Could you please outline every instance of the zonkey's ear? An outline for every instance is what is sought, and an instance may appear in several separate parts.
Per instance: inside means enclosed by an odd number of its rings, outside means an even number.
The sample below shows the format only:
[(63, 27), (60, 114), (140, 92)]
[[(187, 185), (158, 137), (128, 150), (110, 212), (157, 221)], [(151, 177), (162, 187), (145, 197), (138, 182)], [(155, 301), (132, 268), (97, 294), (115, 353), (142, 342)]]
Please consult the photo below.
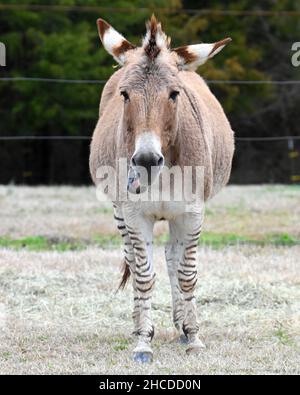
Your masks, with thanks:
[(204, 64), (207, 60), (211, 58), (221, 51), (228, 43), (233, 40), (230, 38), (226, 38), (222, 40), (215, 43), (205, 44), (199, 44), (179, 47), (172, 50), (172, 51), (176, 52), (179, 58), (178, 66), (183, 69), (187, 70), (191, 70), (195, 71), (200, 65)]
[(107, 22), (102, 19), (97, 19), (97, 23), (99, 35), (104, 47), (108, 53), (112, 55), (117, 62), (121, 65), (125, 64), (126, 56), (127, 51), (135, 48), (135, 46), (128, 41), (111, 26)]

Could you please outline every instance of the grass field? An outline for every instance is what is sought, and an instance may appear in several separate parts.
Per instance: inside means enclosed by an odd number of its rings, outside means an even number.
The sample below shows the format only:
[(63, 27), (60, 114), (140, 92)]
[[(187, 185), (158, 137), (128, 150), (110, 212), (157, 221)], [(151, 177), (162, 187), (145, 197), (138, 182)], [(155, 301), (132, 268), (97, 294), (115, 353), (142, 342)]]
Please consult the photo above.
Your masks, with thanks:
[(199, 245), (199, 280), (196, 294), (201, 325), (201, 337), (207, 347), (199, 356), (186, 356), (184, 347), (173, 341), (175, 333), (172, 327), (169, 286), (164, 259), (163, 244), (167, 238), (165, 222), (158, 223), (155, 229), (155, 263), (157, 278), (153, 302), (153, 317), (157, 332), (153, 341), (154, 363), (144, 366), (133, 363), (130, 358), (134, 342), (131, 336), (131, 288), (115, 294), (120, 275), (121, 251), (120, 237), (116, 231), (110, 204), (97, 202), (94, 188), (50, 187), (28, 187), (0, 186), (0, 373), (41, 374), (63, 373), (122, 374), (133, 373), (166, 374), (170, 373), (201, 374), (265, 374), (269, 373), (282, 374), (300, 373), (300, 186), (271, 186), (227, 187), (207, 206), (204, 233)]

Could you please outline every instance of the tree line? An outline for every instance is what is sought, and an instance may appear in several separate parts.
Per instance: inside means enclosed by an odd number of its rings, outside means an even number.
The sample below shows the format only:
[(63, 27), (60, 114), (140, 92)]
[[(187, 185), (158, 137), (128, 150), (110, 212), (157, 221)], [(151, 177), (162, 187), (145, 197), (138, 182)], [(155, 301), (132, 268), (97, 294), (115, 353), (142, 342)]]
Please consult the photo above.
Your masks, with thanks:
[[(27, 77), (69, 79), (107, 80), (113, 72), (113, 61), (100, 44), (95, 22), (98, 17), (104, 18), (133, 43), (139, 44), (145, 31), (145, 22), (154, 12), (161, 21), (166, 32), (172, 39), (172, 46), (217, 41), (229, 35), (233, 41), (223, 52), (197, 70), (207, 80), (285, 81), (299, 80), (300, 67), (293, 67), (291, 60), (293, 43), (300, 39), (300, 4), (298, 0), (260, 1), (259, 7), (249, 0), (242, 0), (223, 2), (215, 0), (151, 0), (146, 2), (139, 0), (70, 0), (50, 1), (43, 5), (56, 5), (61, 7), (26, 8), (25, 5), (38, 5), (40, 1), (10, 0), (4, 3), (15, 7), (0, 8), (0, 41), (6, 45), (6, 67), (0, 67), (0, 77)], [(103, 84), (67, 84), (25, 81), (0, 81), (0, 136), (44, 135), (55, 136), (90, 136), (97, 120), (99, 100)], [(300, 84), (279, 85), (269, 84), (224, 84), (211, 85), (212, 90), (223, 105), (237, 137), (279, 136), (300, 135)], [(80, 184), (89, 183), (88, 164), (89, 141), (0, 141), (0, 183), (69, 183)], [(300, 149), (300, 141), (294, 141), (292, 148), (287, 141), (247, 142), (237, 142), (232, 181), (241, 183), (264, 182), (291, 182), (291, 176), (300, 173), (300, 160), (296, 154)], [(101, 13), (92, 11), (92, 7), (101, 7)], [(265, 16), (261, 9), (274, 12)], [(212, 12), (196, 13), (209, 8)], [(283, 14), (285, 10), (294, 11), (289, 15)], [(218, 10), (228, 11), (222, 14)]]

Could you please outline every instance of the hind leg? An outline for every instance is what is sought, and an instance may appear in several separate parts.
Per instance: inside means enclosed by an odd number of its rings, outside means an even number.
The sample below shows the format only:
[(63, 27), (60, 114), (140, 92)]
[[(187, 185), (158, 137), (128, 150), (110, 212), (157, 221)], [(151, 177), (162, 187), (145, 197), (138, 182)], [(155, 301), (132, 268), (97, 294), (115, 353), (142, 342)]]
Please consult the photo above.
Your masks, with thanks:
[[(124, 263), (129, 266), (131, 274), (135, 274), (135, 256), (133, 246), (129, 236), (128, 231), (126, 227), (121, 208), (115, 205), (114, 206), (114, 217), (116, 221), (118, 229), (122, 237), (124, 245)], [(135, 276), (131, 275), (132, 280), (134, 299), (134, 306), (132, 316), (134, 327), (133, 334), (137, 336), (140, 323), (140, 310), (138, 293), (137, 292)]]

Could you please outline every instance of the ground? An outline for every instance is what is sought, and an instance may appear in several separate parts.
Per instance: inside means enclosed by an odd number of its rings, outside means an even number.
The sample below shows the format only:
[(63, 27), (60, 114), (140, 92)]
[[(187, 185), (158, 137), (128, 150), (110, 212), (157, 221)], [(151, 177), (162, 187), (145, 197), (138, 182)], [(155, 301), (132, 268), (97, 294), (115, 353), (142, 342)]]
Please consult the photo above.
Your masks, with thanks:
[(153, 342), (154, 362), (146, 366), (132, 362), (131, 357), (134, 341), (131, 336), (131, 287), (117, 293), (122, 253), (119, 237), (116, 232), (110, 204), (97, 201), (94, 188), (50, 187), (28, 187), (2, 186), (0, 190), (0, 373), (35, 374), (69, 373), (98, 374), (180, 374), (285, 374), (300, 373), (300, 188), (296, 186), (253, 186), (245, 187), (229, 186), (207, 205), (205, 229), (199, 248), (199, 280), (196, 294), (201, 325), (200, 335), (207, 348), (198, 356), (186, 356), (185, 347), (175, 342), (171, 316), (170, 292), (163, 251), (167, 228), (164, 222), (158, 223), (155, 232), (155, 265), (157, 277), (153, 303), (153, 316), (156, 332)]

